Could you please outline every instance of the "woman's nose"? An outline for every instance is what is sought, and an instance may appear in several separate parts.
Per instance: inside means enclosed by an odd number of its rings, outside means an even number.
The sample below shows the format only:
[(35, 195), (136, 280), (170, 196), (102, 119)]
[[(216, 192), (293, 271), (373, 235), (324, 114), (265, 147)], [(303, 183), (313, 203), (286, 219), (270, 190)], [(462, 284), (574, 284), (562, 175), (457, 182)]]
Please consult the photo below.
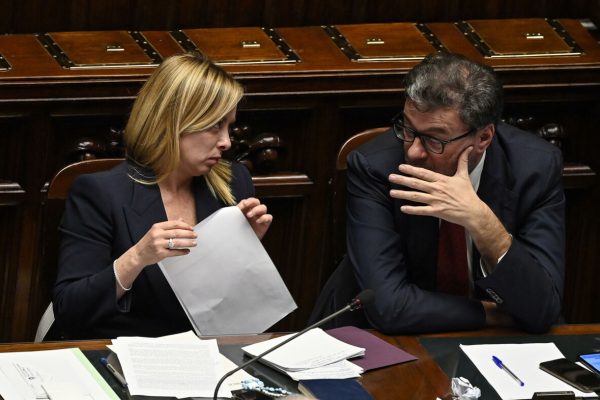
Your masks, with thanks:
[(217, 143), (217, 147), (222, 151), (227, 151), (231, 146), (231, 141), (228, 129), (224, 129), (220, 136), (220, 137)]

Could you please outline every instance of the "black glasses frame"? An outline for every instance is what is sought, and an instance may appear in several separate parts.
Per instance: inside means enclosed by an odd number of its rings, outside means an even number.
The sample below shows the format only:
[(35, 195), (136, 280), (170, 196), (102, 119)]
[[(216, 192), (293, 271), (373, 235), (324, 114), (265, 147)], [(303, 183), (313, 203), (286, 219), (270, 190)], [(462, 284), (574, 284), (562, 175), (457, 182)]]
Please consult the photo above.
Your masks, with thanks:
[[(421, 133), (414, 129), (406, 126), (404, 123), (403, 112), (400, 112), (392, 118), (391, 122), (392, 124), (392, 128), (396, 137), (401, 141), (411, 143), (418, 137), (427, 151), (437, 154), (443, 154), (445, 147), (448, 144), (466, 137), (478, 130), (473, 128), (463, 134), (447, 140), (439, 139), (426, 134)], [(437, 151), (431, 147), (431, 142), (440, 144), (442, 150)], [(409, 131), (414, 137), (412, 140), (407, 139), (403, 131)]]

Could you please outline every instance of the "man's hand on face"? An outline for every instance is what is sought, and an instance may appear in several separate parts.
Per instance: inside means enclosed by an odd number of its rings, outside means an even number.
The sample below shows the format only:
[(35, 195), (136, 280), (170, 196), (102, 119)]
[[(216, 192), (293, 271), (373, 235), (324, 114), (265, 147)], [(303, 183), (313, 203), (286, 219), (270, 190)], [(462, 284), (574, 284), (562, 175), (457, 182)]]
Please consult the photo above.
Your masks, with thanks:
[(460, 155), (456, 172), (453, 176), (448, 176), (425, 169), (403, 164), (399, 166), (399, 171), (405, 175), (393, 174), (389, 176), (389, 182), (409, 188), (406, 190), (392, 189), (390, 193), (391, 197), (408, 201), (418, 204), (412, 205), (401, 205), (401, 211), (407, 214), (437, 217), (463, 226), (469, 233), (482, 258), (489, 272), (493, 271), (498, 262), (500, 257), (506, 254), (512, 243), (512, 238), (492, 211), (476, 194), (469, 177), (468, 159), (473, 147), (468, 147)]
[(407, 190), (393, 189), (389, 192), (391, 197), (420, 204), (402, 206), (401, 211), (408, 214), (437, 217), (464, 226), (469, 231), (470, 222), (483, 212), (482, 202), (477, 195), (472, 186), (469, 176), (468, 159), (473, 147), (469, 146), (462, 153), (459, 158), (456, 172), (453, 176), (449, 176), (406, 164), (400, 164), (399, 171), (404, 175), (392, 174), (388, 177), (390, 182), (407, 188)]

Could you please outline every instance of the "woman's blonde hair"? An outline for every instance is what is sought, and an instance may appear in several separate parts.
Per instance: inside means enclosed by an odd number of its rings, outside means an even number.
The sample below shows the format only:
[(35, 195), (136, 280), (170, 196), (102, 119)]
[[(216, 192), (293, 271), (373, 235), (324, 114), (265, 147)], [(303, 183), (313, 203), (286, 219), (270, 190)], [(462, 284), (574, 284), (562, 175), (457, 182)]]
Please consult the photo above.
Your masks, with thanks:
[[(189, 53), (172, 56), (164, 60), (143, 86), (134, 103), (124, 134), (124, 140), (128, 158), (139, 167), (151, 170), (154, 176), (150, 178), (141, 174), (135, 174), (134, 179), (145, 184), (154, 184), (159, 182), (175, 169), (180, 161), (179, 142), (182, 135), (207, 129), (217, 123), (236, 107), (243, 95), (243, 87), (225, 71), (201, 55)], [(214, 195), (226, 204), (233, 205), (236, 201), (231, 191), (230, 184), (232, 175), (230, 164), (221, 160), (205, 177), (208, 185)]]

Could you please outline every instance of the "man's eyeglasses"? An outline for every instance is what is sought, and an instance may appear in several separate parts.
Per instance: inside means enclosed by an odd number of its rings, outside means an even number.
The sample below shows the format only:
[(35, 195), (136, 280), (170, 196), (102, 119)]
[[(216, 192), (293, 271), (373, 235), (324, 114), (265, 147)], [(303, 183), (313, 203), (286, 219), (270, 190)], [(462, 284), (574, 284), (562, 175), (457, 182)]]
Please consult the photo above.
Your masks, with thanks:
[(478, 129), (472, 128), (467, 132), (456, 137), (446, 140), (439, 139), (419, 132), (412, 128), (406, 126), (403, 119), (403, 113), (399, 112), (391, 121), (394, 133), (399, 140), (410, 143), (414, 142), (415, 138), (419, 138), (425, 149), (429, 152), (437, 154), (442, 154), (446, 145), (450, 143), (466, 137), (476, 131)]

